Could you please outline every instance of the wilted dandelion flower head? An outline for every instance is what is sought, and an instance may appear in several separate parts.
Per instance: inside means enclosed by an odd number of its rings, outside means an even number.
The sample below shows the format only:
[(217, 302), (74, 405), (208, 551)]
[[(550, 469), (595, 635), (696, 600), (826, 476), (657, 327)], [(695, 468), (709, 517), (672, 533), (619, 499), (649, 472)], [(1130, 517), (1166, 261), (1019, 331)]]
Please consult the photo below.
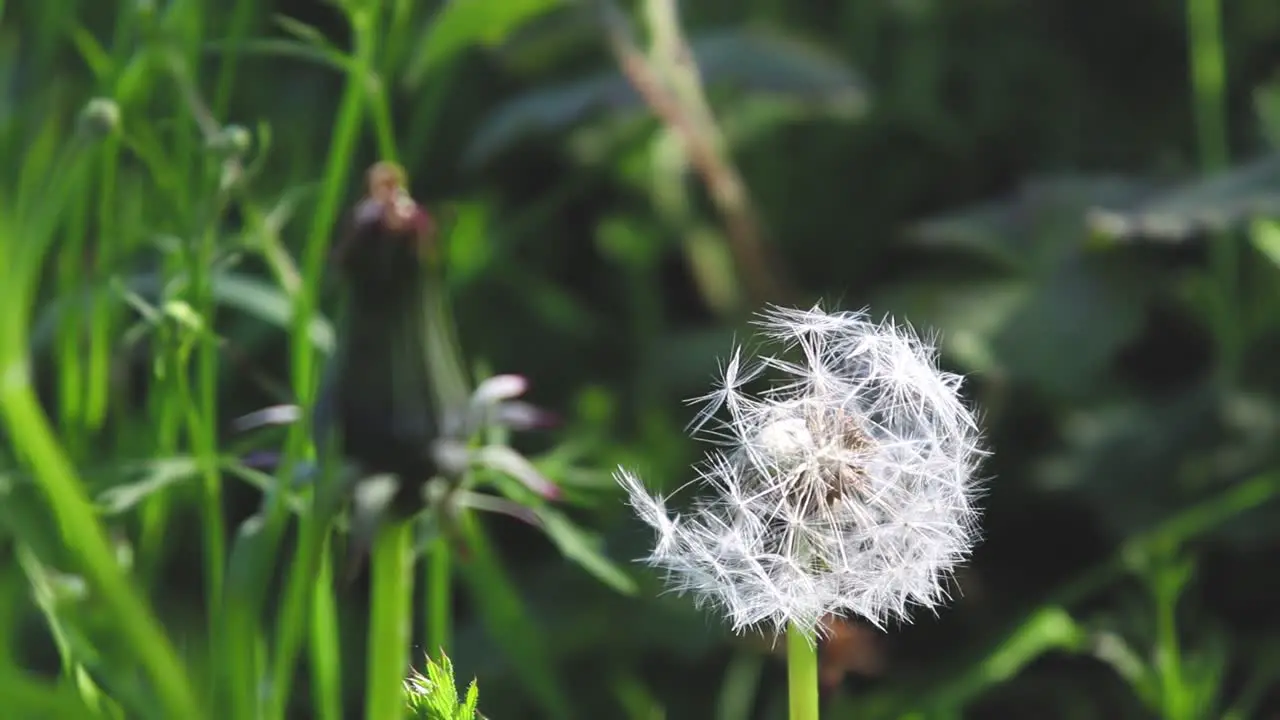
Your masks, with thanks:
[[(889, 620), (908, 620), (911, 606), (934, 607), (946, 599), (948, 574), (967, 556), (977, 536), (976, 471), (982, 453), (976, 418), (958, 395), (961, 377), (938, 370), (933, 349), (908, 329), (852, 312), (827, 313), (817, 307), (810, 310), (772, 308), (762, 316), (763, 337), (779, 351), (748, 360), (740, 347), (734, 350), (713, 392), (696, 400), (705, 402), (694, 428), (718, 446), (697, 469), (703, 491), (687, 516), (670, 516), (662, 497), (649, 494), (636, 474), (620, 469), (618, 476), (640, 518), (656, 530), (657, 540), (648, 562), (669, 571), (672, 588), (721, 607), (737, 631), (762, 622), (820, 632), (822, 616), (857, 614), (882, 627)], [(757, 395), (745, 388), (767, 373), (778, 380)]]

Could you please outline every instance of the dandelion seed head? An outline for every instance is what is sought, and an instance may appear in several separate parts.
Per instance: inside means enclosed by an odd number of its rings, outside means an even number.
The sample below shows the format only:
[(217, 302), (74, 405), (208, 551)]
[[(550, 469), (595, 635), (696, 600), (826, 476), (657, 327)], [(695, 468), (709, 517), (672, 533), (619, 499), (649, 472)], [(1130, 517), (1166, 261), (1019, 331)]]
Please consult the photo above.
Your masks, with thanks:
[[(688, 516), (671, 517), (662, 498), (650, 495), (637, 475), (623, 470), (617, 474), (640, 518), (654, 529), (658, 539), (646, 562), (667, 571), (671, 588), (722, 610), (737, 631), (764, 622), (782, 631), (789, 623), (820, 634), (823, 616), (856, 614), (880, 626), (892, 620), (909, 621), (912, 608), (934, 608), (949, 599), (946, 584), (951, 572), (967, 557), (977, 536), (976, 473), (982, 454), (977, 420), (958, 394), (963, 378), (938, 370), (934, 347), (906, 327), (853, 312), (830, 313), (814, 309), (771, 308), (760, 318), (760, 336), (777, 351), (752, 358), (735, 347), (713, 390), (697, 400), (704, 404), (692, 426), (695, 432), (718, 446), (697, 469), (700, 492)], [(757, 393), (747, 389), (768, 372), (771, 382)]]

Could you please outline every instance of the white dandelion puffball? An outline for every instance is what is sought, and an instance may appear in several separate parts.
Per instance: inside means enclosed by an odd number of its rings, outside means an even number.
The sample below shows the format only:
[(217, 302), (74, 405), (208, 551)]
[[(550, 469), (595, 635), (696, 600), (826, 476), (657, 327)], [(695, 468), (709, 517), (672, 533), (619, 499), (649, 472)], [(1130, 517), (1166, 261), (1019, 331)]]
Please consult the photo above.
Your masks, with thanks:
[[(617, 474), (640, 518), (656, 530), (656, 544), (646, 562), (668, 571), (672, 588), (722, 608), (736, 630), (768, 622), (781, 632), (790, 624), (812, 635), (820, 632), (824, 615), (858, 615), (881, 627), (890, 620), (908, 621), (911, 607), (932, 608), (946, 600), (948, 575), (968, 555), (977, 538), (976, 471), (983, 454), (976, 418), (958, 395), (961, 377), (938, 370), (935, 350), (905, 327), (871, 321), (865, 313), (827, 313), (816, 307), (810, 310), (772, 308), (762, 315), (763, 336), (781, 352), (747, 361), (741, 348), (735, 349), (714, 391), (696, 400), (706, 402), (694, 426), (718, 445), (697, 469), (703, 491), (688, 516), (670, 516), (663, 500), (648, 493), (637, 475), (622, 469)], [(744, 387), (767, 372), (782, 377), (760, 394), (749, 394)]]

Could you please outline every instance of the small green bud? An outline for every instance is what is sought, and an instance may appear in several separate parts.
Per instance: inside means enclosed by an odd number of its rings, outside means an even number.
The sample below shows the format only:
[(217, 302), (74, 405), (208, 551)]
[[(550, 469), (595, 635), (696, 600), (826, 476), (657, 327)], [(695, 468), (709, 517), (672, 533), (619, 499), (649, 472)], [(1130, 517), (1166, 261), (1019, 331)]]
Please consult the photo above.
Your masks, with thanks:
[(91, 100), (83, 107), (78, 118), (78, 128), (80, 132), (94, 139), (106, 137), (118, 131), (121, 123), (121, 111), (119, 106), (113, 99), (100, 97)]
[(208, 141), (207, 146), (210, 151), (225, 158), (239, 157), (247, 153), (252, 142), (252, 137), (249, 131), (241, 125), (227, 125), (216, 135)]

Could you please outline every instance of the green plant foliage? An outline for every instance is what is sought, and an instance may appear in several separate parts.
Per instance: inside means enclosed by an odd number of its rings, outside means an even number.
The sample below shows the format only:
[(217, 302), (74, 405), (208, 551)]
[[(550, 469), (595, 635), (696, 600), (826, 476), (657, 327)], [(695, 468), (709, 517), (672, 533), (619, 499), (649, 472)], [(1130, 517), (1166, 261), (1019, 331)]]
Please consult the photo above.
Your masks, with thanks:
[(415, 670), (405, 682), (408, 709), (415, 720), (476, 720), (483, 717), (477, 713), (478, 687), (474, 680), (468, 685), (464, 700), (460, 700), (457, 694), (452, 663), (446, 654), (439, 665), (430, 658), (426, 657), (426, 675)]
[[(0, 506), (0, 717), (342, 719), (369, 714), (478, 719), (478, 685), (488, 718), (774, 718), (786, 713), (785, 641), (755, 633), (736, 636), (636, 561), (652, 549), (611, 474), (632, 467), (679, 515), (697, 511), (683, 492), (707, 447), (688, 438), (692, 407), (764, 302), (871, 311), (936, 337), (946, 369), (962, 373), (989, 447), (980, 544), (938, 614), (876, 632), (854, 617), (822, 645), (823, 718), (1035, 717), (1254, 720), (1280, 713), (1280, 627), (1275, 581), (1280, 534), (1280, 6), (1273, 0), (1091, 3), (1068, 0), (747, 2), (409, 0), (121, 2), (0, 0)], [(523, 392), (483, 409), (456, 446), (490, 454), (424, 487), (418, 512), (361, 554), (361, 499), (387, 485), (346, 476), (351, 464), (315, 443), (316, 397), (332, 355), (345, 342), (343, 275), (333, 253), (366, 189), (365, 169), (383, 159), (403, 166), (406, 191), (434, 220), (427, 361), (459, 418), (480, 380), (514, 373), (528, 380)], [(779, 282), (757, 294), (753, 272)]]

